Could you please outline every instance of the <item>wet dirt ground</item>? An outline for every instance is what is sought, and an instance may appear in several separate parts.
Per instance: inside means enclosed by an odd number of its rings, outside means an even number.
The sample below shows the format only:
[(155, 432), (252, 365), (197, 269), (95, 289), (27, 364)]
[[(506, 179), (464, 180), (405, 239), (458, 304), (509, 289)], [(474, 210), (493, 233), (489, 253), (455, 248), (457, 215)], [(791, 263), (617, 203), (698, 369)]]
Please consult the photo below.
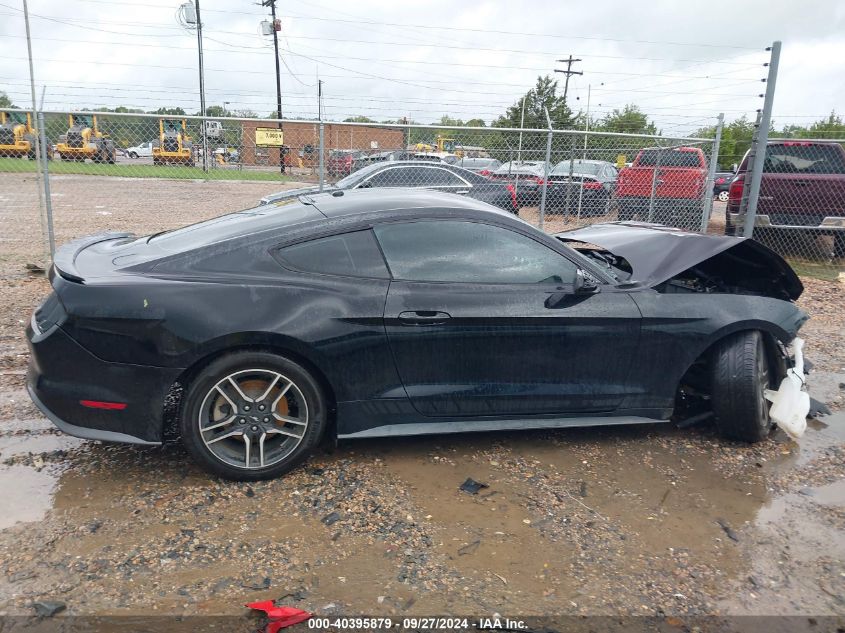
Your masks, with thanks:
[[(807, 355), (815, 364), (810, 390), (834, 412), (812, 421), (805, 437), (796, 443), (778, 431), (766, 442), (751, 447), (721, 440), (710, 425), (680, 430), (669, 425), (376, 440), (349, 442), (314, 456), (306, 465), (281, 480), (244, 485), (212, 479), (193, 465), (179, 445), (153, 449), (99, 444), (62, 435), (31, 405), (24, 386), (27, 356), (22, 329), (33, 307), (49, 290), (45, 279), (26, 275), (23, 264), (38, 260), (38, 223), (20, 223), (12, 241), (3, 242), (0, 342), (0, 612), (29, 614), (34, 600), (58, 600), (68, 605), (65, 614), (242, 614), (244, 602), (269, 598), (322, 614), (480, 614), (484, 613), (694, 616), (708, 614), (845, 615), (845, 365), (845, 285), (806, 279), (801, 305), (813, 317), (803, 331)], [(271, 183), (183, 183), (148, 181), (142, 196), (127, 194), (125, 184), (106, 182), (97, 185), (117, 202), (107, 216), (68, 209), (56, 217), (59, 242), (109, 227), (151, 232), (231, 210), (278, 188)], [(486, 484), (476, 495), (458, 489), (467, 477)], [(61, 193), (80, 196), (88, 182), (67, 181)], [(177, 199), (183, 212), (163, 209), (164, 201)], [(0, 179), (0, 196), (23, 195), (17, 190), (4, 190)]]

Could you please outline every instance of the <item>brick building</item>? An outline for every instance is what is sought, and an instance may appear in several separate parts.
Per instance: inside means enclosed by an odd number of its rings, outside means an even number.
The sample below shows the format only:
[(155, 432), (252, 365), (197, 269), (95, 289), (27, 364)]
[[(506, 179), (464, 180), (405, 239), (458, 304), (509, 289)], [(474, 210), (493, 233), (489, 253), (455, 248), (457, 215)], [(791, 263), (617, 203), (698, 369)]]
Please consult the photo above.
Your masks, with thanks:
[[(406, 135), (402, 129), (392, 128), (384, 128), (373, 125), (340, 125), (324, 123), (324, 134), (327, 160), (329, 151), (336, 149), (351, 149), (367, 151), (403, 149)], [(319, 128), (318, 123), (291, 122), (284, 124), (284, 144), (290, 148), (286, 163), (290, 165), (301, 165), (305, 167), (315, 166), (318, 162)], [(256, 147), (256, 128), (275, 127), (275, 123), (269, 122), (244, 121), (242, 125), (242, 144), (240, 154), (241, 163), (246, 166), (279, 164), (279, 149), (274, 147)]]

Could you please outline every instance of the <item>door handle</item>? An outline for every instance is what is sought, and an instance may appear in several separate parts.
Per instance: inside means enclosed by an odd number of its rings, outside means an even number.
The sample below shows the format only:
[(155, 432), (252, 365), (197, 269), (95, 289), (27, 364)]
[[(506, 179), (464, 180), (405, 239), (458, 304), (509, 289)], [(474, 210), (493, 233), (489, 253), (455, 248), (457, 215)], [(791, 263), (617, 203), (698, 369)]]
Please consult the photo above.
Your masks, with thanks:
[(463, 189), (465, 190), (458, 190), (454, 193), (464, 195), (469, 193), (469, 190), (467, 189)]
[(438, 311), (404, 311), (399, 314), (398, 318), (401, 323), (407, 325), (431, 325), (442, 324), (452, 317), (447, 313)]

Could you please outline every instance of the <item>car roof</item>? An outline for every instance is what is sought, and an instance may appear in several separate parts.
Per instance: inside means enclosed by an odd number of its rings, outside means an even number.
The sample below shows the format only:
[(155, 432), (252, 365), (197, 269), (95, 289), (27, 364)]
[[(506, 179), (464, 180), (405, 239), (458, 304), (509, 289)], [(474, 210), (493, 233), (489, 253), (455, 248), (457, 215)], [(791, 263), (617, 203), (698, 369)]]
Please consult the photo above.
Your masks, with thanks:
[(429, 209), (448, 209), (472, 211), (510, 218), (515, 217), (506, 211), (475, 199), (434, 190), (410, 188), (375, 188), (347, 190), (302, 196), (299, 201), (312, 205), (329, 219), (359, 215), (390, 212), (394, 215), (405, 215)]

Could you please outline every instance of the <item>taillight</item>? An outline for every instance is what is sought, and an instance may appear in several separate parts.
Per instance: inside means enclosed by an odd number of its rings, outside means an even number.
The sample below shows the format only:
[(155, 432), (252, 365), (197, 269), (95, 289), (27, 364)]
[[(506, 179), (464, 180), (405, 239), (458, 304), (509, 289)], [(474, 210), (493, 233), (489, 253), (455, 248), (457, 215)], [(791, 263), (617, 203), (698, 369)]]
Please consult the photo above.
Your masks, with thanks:
[(542, 186), (544, 183), (545, 182), (543, 178), (541, 177), (534, 177), (533, 179), (536, 183), (537, 185)]
[(492, 177), (492, 172), (491, 172), (488, 170), (481, 170), (477, 173), (479, 173), (479, 175), (486, 177)]
[(509, 192), (510, 191), (513, 208), (515, 211), (519, 209), (518, 202), (515, 187), (511, 184), (507, 184), (506, 187)]
[(582, 184), (583, 189), (590, 190), (597, 190), (601, 189), (601, 184), (596, 181), (587, 181)]
[(729, 188), (729, 204), (738, 206), (742, 199), (744, 184), (744, 175), (740, 175), (732, 182)]

